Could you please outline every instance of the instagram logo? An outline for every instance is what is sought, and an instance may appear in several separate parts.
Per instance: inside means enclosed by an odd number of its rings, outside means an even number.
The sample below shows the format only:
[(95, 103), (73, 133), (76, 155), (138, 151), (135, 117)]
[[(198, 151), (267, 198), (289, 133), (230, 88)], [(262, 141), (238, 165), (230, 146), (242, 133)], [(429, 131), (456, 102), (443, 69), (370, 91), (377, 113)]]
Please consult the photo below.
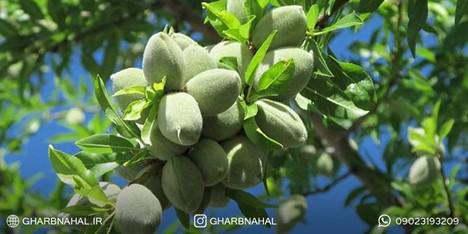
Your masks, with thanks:
[(206, 228), (207, 226), (207, 216), (204, 214), (195, 214), (193, 217), (193, 221), (195, 229), (196, 228)]

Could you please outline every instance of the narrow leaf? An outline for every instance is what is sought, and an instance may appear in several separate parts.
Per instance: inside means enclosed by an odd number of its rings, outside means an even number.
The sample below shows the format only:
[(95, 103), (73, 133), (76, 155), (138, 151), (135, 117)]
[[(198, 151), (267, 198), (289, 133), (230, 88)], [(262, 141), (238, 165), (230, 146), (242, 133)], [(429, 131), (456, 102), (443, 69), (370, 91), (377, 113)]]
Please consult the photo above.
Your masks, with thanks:
[(410, 50), (413, 56), (415, 56), (416, 41), (419, 34), (419, 30), (425, 25), (428, 15), (428, 0), (408, 0), (408, 15), (409, 19), (408, 28), (407, 39)]
[(258, 208), (275, 208), (279, 206), (277, 205), (270, 204), (263, 202), (253, 195), (249, 193), (242, 190), (232, 189), (227, 189), (226, 194), (229, 197), (238, 202), (242, 202), (250, 206), (252, 206)]
[(133, 150), (138, 149), (132, 142), (125, 138), (113, 135), (107, 134), (97, 134), (92, 136), (79, 140), (75, 143), (79, 148), (85, 151), (93, 153), (103, 153), (124, 152)]
[(311, 6), (307, 14), (307, 25), (310, 32), (313, 32), (319, 15), (319, 6), (316, 4), (315, 4)]
[(252, 86), (254, 81), (254, 76), (253, 76), (255, 71), (262, 61), (268, 50), (271, 43), (275, 36), (278, 30), (274, 30), (267, 38), (256, 52), (248, 66), (245, 72), (244, 79), (246, 84), (250, 86)]
[(134, 137), (139, 137), (139, 131), (135, 124), (125, 122), (117, 113), (115, 109), (111, 104), (103, 81), (99, 75), (95, 77), (94, 82), (95, 95), (99, 104), (106, 115), (116, 126), (118, 130), (121, 130), (121, 134), (125, 136)]
[(345, 16), (339, 20), (334, 24), (330, 26), (325, 28), (322, 30), (318, 32), (314, 33), (314, 35), (320, 35), (325, 34), (329, 32), (337, 30), (354, 26), (360, 25), (363, 23), (361, 19), (357, 16), (355, 12), (353, 12), (350, 14)]
[(187, 229), (191, 228), (190, 227), (190, 218), (189, 214), (188, 214), (183, 211), (176, 208), (174, 208), (176, 212), (176, 214), (181, 224)]
[(457, 0), (456, 10), (455, 17), (455, 24), (458, 25), (463, 16), (468, 14), (468, 0)]
[(448, 121), (444, 122), (444, 123), (441, 127), (438, 134), (441, 139), (444, 139), (450, 132), (454, 124), (454, 119), (449, 119)]
[(142, 86), (133, 86), (128, 88), (122, 89), (113, 94), (112, 96), (116, 96), (125, 95), (134, 94), (145, 95), (145, 91), (146, 87)]

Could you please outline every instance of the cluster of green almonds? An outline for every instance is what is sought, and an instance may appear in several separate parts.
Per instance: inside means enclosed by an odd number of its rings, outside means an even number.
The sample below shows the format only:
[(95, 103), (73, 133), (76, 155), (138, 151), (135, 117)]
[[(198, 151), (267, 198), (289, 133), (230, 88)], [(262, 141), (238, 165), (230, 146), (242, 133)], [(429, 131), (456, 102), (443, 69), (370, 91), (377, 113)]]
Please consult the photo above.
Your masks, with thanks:
[[(262, 181), (266, 156), (259, 146), (250, 141), (242, 130), (244, 114), (239, 101), (247, 88), (243, 80), (244, 73), (253, 56), (251, 49), (247, 44), (231, 41), (223, 41), (213, 46), (203, 47), (184, 34), (172, 32), (161, 32), (152, 36), (147, 43), (143, 55), (143, 69), (128, 68), (116, 73), (111, 76), (113, 92), (132, 87), (149, 85), (165, 80), (164, 95), (160, 101), (157, 118), (157, 125), (151, 132), (151, 144), (145, 145), (154, 159), (141, 161), (126, 167), (121, 166), (116, 170), (120, 175), (133, 182), (141, 170), (156, 161), (163, 168), (154, 172), (140, 184), (135, 183), (121, 190), (116, 200), (116, 223), (122, 232), (152, 233), (160, 221), (162, 210), (172, 206), (189, 214), (195, 213), (200, 207), (203, 201), (209, 201), (208, 206), (215, 207), (225, 207), (229, 199), (226, 195), (226, 188), (237, 189), (246, 189), (254, 186)], [(271, 32), (277, 29), (277, 33), (266, 56), (256, 71), (254, 89), (263, 73), (275, 63), (292, 59), (295, 65), (293, 76), (286, 85), (285, 92), (271, 99), (261, 99), (256, 101), (258, 113), (255, 117), (256, 123), (264, 133), (286, 147), (297, 147), (304, 144), (307, 138), (307, 130), (297, 113), (286, 104), (293, 97), (306, 85), (312, 75), (313, 65), (313, 54), (300, 48), (306, 32), (306, 16), (301, 6), (285, 6), (273, 9), (260, 19), (252, 35), (252, 48), (259, 47)], [(137, 93), (114, 96), (121, 110), (125, 110), (129, 104), (145, 97)], [(228, 11), (245, 21), (243, 5), (243, 1), (228, 1)], [(220, 60), (226, 57), (236, 58), (237, 62), (237, 70), (225, 69)], [(142, 117), (136, 124), (142, 124), (146, 117)]]

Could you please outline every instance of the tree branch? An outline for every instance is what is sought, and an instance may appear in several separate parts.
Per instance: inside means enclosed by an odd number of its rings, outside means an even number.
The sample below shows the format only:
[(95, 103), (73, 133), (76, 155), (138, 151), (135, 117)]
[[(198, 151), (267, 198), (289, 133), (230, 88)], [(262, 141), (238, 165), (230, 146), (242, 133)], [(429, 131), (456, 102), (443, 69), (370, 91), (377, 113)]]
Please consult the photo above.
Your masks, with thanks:
[(325, 186), (324, 187), (316, 188), (312, 190), (307, 191), (302, 193), (303, 196), (307, 196), (316, 194), (321, 193), (327, 192), (332, 188), (351, 175), (351, 174), (349, 171), (344, 174), (336, 178), (331, 182)]
[(389, 179), (387, 179), (386, 175), (374, 168), (368, 167), (357, 152), (350, 146), (347, 135), (342, 132), (338, 132), (328, 129), (322, 122), (321, 118), (316, 113), (312, 113), (311, 118), (312, 122), (319, 137), (327, 142), (331, 146), (335, 148), (335, 156), (347, 166), (350, 172), (358, 178), (368, 189), (370, 193), (376, 197), (379, 202), (385, 206), (388, 206), (398, 204), (398, 200), (392, 195), (392, 190)]
[(447, 185), (448, 181), (445, 175), (444, 168), (444, 163), (442, 157), (438, 157), (438, 159), (441, 165), (440, 168), (441, 179), (442, 179), (444, 189), (447, 199), (449, 209), (449, 213), (450, 217), (455, 217), (455, 210), (452, 199), (451, 192)]

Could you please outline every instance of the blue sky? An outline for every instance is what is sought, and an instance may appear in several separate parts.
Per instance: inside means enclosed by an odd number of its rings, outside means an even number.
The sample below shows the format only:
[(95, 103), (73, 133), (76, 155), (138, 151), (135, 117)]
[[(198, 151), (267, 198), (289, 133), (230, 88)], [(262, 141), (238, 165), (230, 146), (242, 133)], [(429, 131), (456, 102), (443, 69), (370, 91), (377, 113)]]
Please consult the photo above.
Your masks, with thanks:
[[(363, 233), (368, 226), (356, 215), (354, 207), (344, 207), (344, 201), (347, 195), (351, 190), (359, 185), (359, 181), (353, 177), (349, 177), (328, 192), (307, 197), (308, 204), (307, 221), (296, 226), (292, 233)], [(33, 186), (32, 190), (37, 191), (47, 196), (52, 191), (57, 180), (56, 176), (52, 169), (47, 155), (48, 139), (56, 134), (64, 132), (68, 130), (55, 121), (47, 123), (41, 127), (40, 131), (28, 141), (19, 156), (7, 155), (6, 159), (9, 163), (17, 161), (21, 163), (21, 172), (24, 177), (28, 178), (38, 173), (42, 174), (42, 178)], [(357, 32), (346, 30), (342, 31), (331, 43), (331, 47), (341, 61), (348, 59), (352, 56), (347, 47), (355, 40), (368, 40), (373, 30), (381, 25), (381, 20), (373, 19)], [(364, 140), (361, 150), (365, 149), (379, 166), (384, 166), (380, 156), (387, 141), (384, 134), (379, 147), (370, 138)], [(234, 203), (230, 202), (227, 208), (221, 209), (208, 209), (207, 215), (223, 217), (240, 216), (240, 212)], [(86, 79), (90, 85), (90, 77), (80, 65), (79, 55), (75, 55), (72, 62), (73, 80)], [(174, 211), (170, 209), (164, 213), (162, 224), (159, 229), (160, 232), (173, 223), (175, 219)], [(246, 227), (237, 232), (246, 233), (268, 233), (274, 230), (261, 227)], [(73, 153), (79, 150), (71, 143), (53, 145), (58, 149), (66, 152)], [(54, 88), (53, 79), (49, 79), (43, 91), (43, 95), (46, 99)], [(263, 194), (263, 186), (248, 189), (250, 193)], [(328, 180), (324, 178), (320, 178), (318, 182), (323, 184)], [(394, 229), (389, 233), (401, 233), (400, 229)], [(122, 180), (115, 177), (120, 186), (124, 184)], [(274, 210), (269, 210), (270, 215), (274, 215)]]

